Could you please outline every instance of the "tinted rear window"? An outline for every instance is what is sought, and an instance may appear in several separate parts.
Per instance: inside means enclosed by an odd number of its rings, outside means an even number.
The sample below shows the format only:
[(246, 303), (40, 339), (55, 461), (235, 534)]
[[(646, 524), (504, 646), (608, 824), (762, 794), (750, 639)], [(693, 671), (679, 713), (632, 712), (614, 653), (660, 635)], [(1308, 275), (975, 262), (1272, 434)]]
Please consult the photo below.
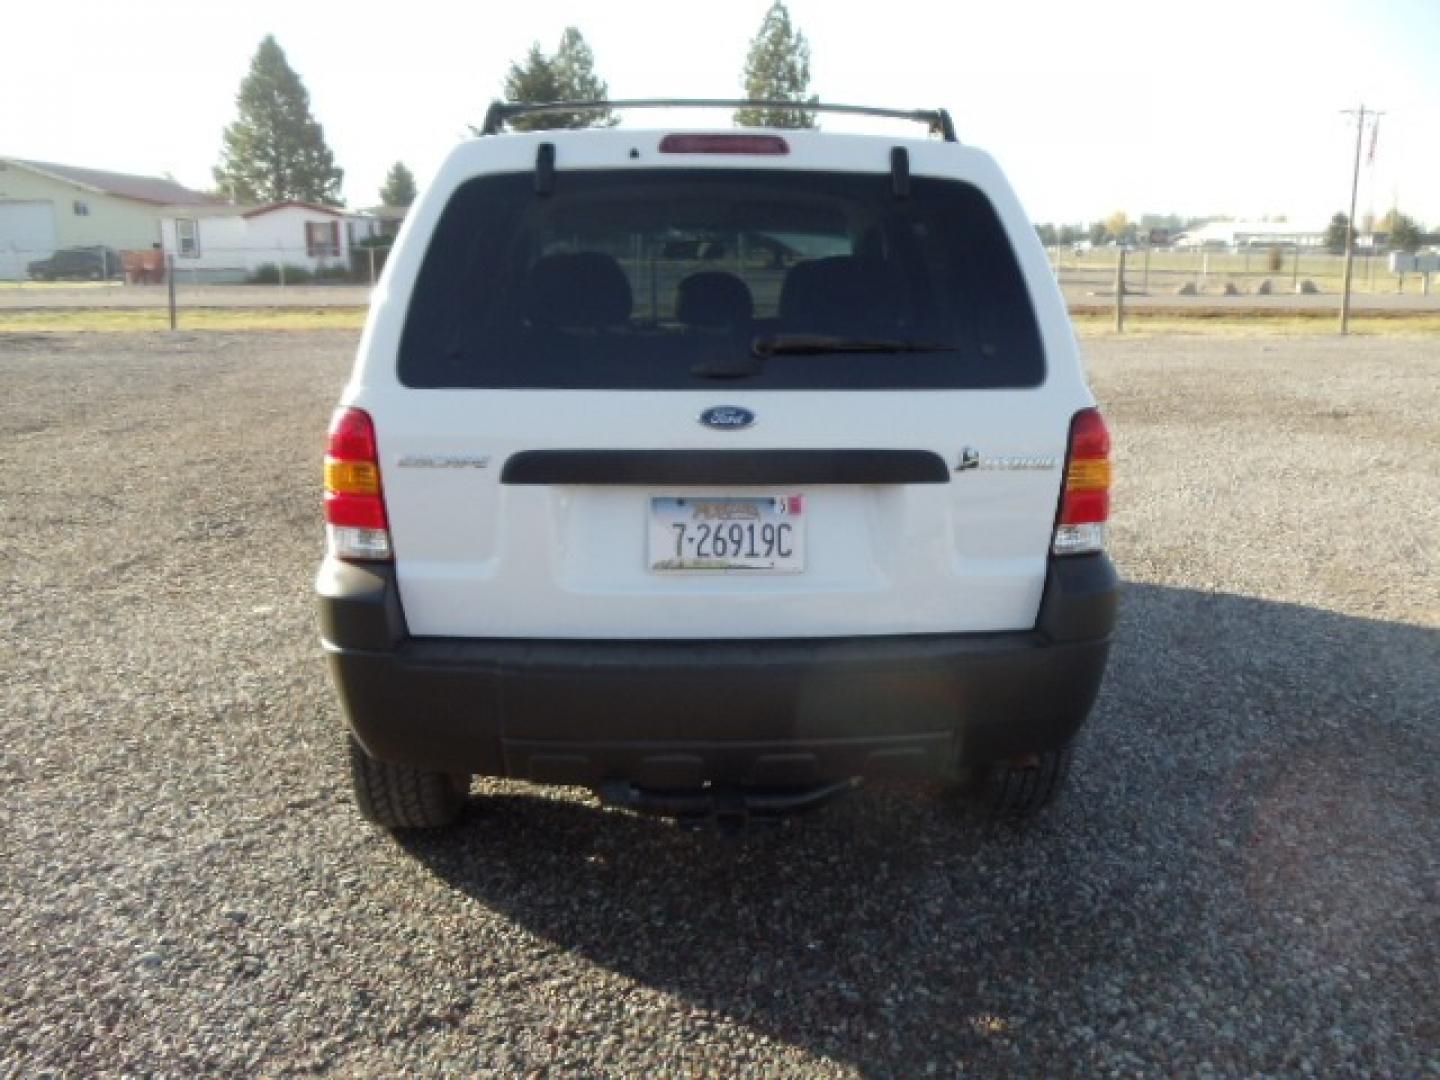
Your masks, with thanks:
[[(960, 182), (915, 176), (909, 199), (895, 197), (889, 175), (764, 170), (630, 170), (558, 173), (552, 195), (538, 195), (531, 172), (478, 177), (459, 187), (441, 216), (411, 298), (399, 355), (400, 381), (411, 387), (641, 389), (714, 389), (716, 370), (746, 389), (827, 389), (996, 388), (1032, 386), (1044, 381), (1044, 351), (1024, 280), (993, 206), (976, 188)], [(785, 340), (784, 335), (923, 344), (940, 351), (779, 353), (753, 360), (755, 340)]]

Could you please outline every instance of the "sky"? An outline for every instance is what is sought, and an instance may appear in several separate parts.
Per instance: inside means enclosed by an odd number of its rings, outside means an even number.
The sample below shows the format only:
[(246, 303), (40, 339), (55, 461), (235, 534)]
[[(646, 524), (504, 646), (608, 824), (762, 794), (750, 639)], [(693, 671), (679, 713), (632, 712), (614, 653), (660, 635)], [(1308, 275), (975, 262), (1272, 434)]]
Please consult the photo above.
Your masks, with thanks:
[[(1340, 112), (1362, 104), (1383, 109), (1374, 165), (1362, 164), (1359, 215), (1395, 206), (1440, 229), (1440, 0), (1013, 0), (889, 1), (875, 6), (808, 0), (787, 0), (793, 21), (811, 42), (811, 90), (828, 102), (951, 109), (961, 139), (996, 154), (1035, 221), (1081, 222), (1123, 211), (1252, 217), (1284, 214), (1297, 223), (1322, 223), (1348, 202), (1355, 141), (1354, 121)], [(389, 164), (403, 159), (423, 182), (502, 88), (506, 68), (535, 42), (552, 51), (567, 24), (582, 30), (613, 97), (739, 97), (744, 56), (770, 0), (730, 0), (704, 5), (674, 0), (531, 0), (518, 4), (409, 0), (405, 4), (318, 0), (184, 0), (0, 0), (5, 29), (0, 66), (0, 155), (173, 177), (191, 186), (208, 187), (241, 80), (261, 37), (273, 32), (310, 92), (312, 108), (345, 175), (343, 193), (351, 206), (372, 206)], [(656, 127), (658, 113), (638, 113), (627, 124)], [(836, 119), (823, 126), (854, 131), (855, 121)]]

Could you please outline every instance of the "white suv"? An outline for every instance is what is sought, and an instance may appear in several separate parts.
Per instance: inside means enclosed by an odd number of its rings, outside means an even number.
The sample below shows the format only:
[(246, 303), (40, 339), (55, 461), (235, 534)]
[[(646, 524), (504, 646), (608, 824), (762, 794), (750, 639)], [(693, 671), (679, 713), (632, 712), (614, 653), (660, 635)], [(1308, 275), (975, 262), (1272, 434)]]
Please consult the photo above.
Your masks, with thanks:
[[(945, 113), (858, 110), (929, 121), (942, 137), (903, 139), (794, 130), (573, 130), (485, 135), (456, 147), (407, 219), (377, 290), (353, 372), (332, 423), (325, 466), (328, 551), (317, 580), (324, 645), (348, 722), (355, 794), (363, 814), (386, 827), (443, 826), (459, 814), (473, 774), (591, 787), (608, 803), (695, 819), (772, 815), (813, 805), (867, 777), (945, 778), (979, 792), (1002, 812), (1031, 813), (1052, 798), (1102, 678), (1115, 612), (1116, 574), (1102, 549), (1110, 486), (1109, 437), (1086, 384), (1068, 316), (1035, 233), (993, 159), (956, 141)], [(530, 107), (494, 106), (487, 129)]]

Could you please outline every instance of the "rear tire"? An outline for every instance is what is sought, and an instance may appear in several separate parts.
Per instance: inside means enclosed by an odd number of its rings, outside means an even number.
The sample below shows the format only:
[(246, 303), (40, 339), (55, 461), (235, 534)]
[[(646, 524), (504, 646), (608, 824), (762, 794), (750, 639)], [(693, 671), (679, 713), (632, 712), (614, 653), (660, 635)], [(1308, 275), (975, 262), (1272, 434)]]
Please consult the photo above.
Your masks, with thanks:
[(1067, 780), (1072, 759), (1072, 749), (1067, 745), (1061, 749), (1028, 756), (1023, 759), (996, 762), (980, 767), (965, 791), (967, 799), (982, 812), (993, 818), (1013, 821), (1034, 818), (1057, 799)]
[(459, 816), (468, 795), (470, 776), (431, 771), (377, 760), (367, 755), (353, 737), (348, 737), (350, 769), (355, 800), (360, 812), (367, 820), (389, 829), (438, 828), (452, 824)]

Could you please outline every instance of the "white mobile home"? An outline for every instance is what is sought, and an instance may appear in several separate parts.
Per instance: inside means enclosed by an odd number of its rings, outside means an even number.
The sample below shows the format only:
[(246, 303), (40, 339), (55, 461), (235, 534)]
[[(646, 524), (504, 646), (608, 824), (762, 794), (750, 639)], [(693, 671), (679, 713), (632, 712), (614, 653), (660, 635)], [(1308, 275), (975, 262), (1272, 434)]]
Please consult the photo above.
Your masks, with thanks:
[(300, 267), (312, 273), (329, 267), (350, 267), (351, 228), (347, 227), (349, 215), (337, 208), (301, 202), (284, 202), (256, 207), (226, 207), (196, 215), (178, 213), (162, 221), (162, 241), (166, 254), (173, 255), (178, 281), (243, 282), (264, 265)]

